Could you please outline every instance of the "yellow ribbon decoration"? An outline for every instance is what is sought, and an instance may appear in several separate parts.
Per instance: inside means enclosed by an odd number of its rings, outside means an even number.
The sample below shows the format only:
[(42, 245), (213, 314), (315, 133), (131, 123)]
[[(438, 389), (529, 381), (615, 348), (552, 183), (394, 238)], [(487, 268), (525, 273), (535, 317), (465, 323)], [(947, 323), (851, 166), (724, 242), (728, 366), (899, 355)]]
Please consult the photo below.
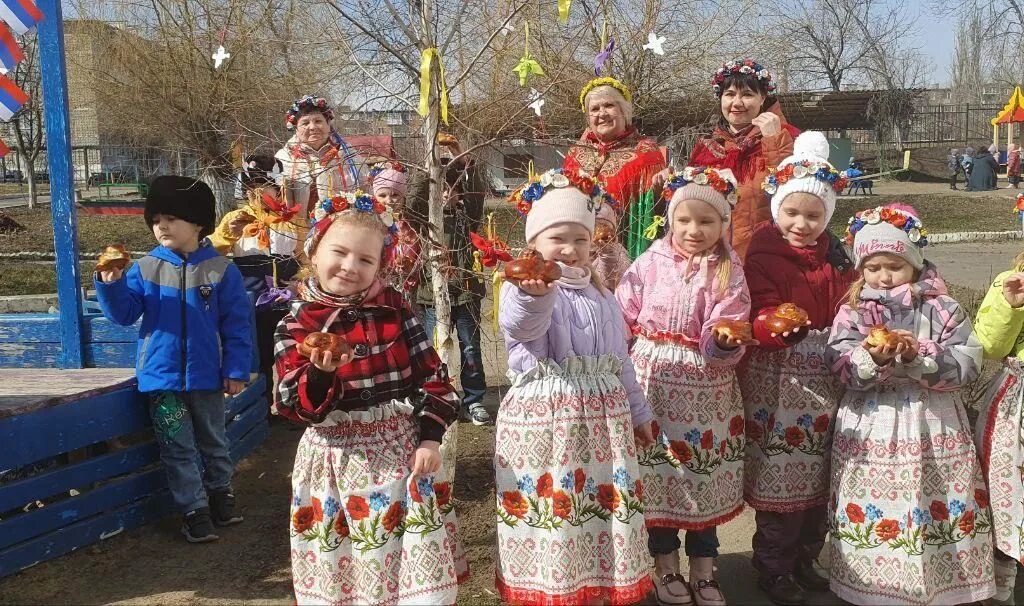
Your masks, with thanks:
[(503, 273), (502, 271), (495, 271), (492, 276), (492, 294), (493, 298), (492, 313), (492, 326), (495, 334), (498, 334), (500, 329), (499, 324), (500, 290), (504, 280)]
[(654, 240), (657, 236), (658, 229), (666, 224), (666, 220), (665, 217), (659, 215), (655, 215), (651, 224), (647, 227), (643, 233), (643, 237), (649, 240)]
[(529, 183), (534, 181), (535, 179), (534, 164), (532, 159), (528, 161), (528, 169), (527, 182)]
[(558, 0), (558, 10), (559, 20), (562, 24), (566, 24), (568, 20), (571, 3), (572, 0)]
[(442, 121), (445, 125), (449, 125), (448, 113), (449, 95), (445, 80), (445, 74), (443, 62), (439, 51), (435, 46), (422, 51), (420, 71), (420, 100), (418, 112), (421, 117), (427, 116), (429, 112), (429, 99), (431, 76), (431, 64), (436, 57), (439, 66), (440, 80), (440, 112)]
[(493, 241), (495, 237), (494, 220), (494, 213), (490, 212), (487, 216), (486, 223), (485, 232), (487, 240)]
[(544, 71), (540, 64), (531, 55), (529, 51), (529, 23), (525, 22), (524, 26), (525, 32), (525, 43), (524, 54), (512, 71), (519, 75), (520, 86), (525, 87), (531, 75), (541, 76), (545, 75)]
[(479, 274), (483, 272), (483, 267), (481, 261), (481, 252), (478, 250), (473, 252), (474, 263), (472, 268), (474, 272)]

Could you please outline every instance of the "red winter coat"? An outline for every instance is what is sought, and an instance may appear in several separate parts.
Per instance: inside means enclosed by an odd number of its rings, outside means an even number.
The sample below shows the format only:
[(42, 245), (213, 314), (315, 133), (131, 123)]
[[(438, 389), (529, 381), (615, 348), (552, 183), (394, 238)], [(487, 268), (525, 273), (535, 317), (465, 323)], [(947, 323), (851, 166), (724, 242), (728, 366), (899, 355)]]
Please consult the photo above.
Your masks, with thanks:
[(827, 232), (820, 236), (815, 247), (799, 248), (789, 245), (773, 222), (763, 222), (755, 228), (747, 253), (744, 270), (751, 297), (751, 310), (754, 336), (764, 348), (775, 349), (791, 346), (795, 341), (787, 342), (780, 337), (773, 337), (759, 316), (772, 314), (776, 307), (784, 303), (792, 303), (807, 311), (811, 322), (810, 329), (830, 329), (835, 316), (856, 276), (852, 268), (843, 273), (827, 261), (830, 239)]
[(710, 136), (698, 140), (691, 154), (689, 165), (731, 169), (738, 182), (737, 203), (732, 214), (731, 231), (732, 246), (741, 259), (745, 258), (753, 230), (762, 221), (771, 219), (769, 199), (760, 188), (769, 171), (793, 153), (793, 143), (801, 131), (788, 123), (781, 111), (780, 105), (776, 102), (765, 111), (779, 115), (783, 128), (778, 134), (765, 138), (756, 126), (739, 141), (727, 128), (717, 127)]
[[(340, 311), (337, 307), (297, 300), (278, 326), (275, 334), (276, 370), (278, 379), (274, 407), (278, 414), (301, 423), (319, 423), (333, 410), (361, 410), (396, 399), (412, 398), (421, 421), (421, 439), (440, 440), (445, 430), (457, 417), (458, 397), (436, 352), (431, 346), (421, 325), (399, 292), (386, 287), (379, 295), (359, 306)], [(353, 360), (337, 369), (333, 377), (327, 377), (298, 352), (297, 345), (310, 333), (322, 330), (344, 336), (353, 350)], [(324, 390), (310, 387), (310, 380), (327, 388), (325, 398), (312, 398), (309, 393)]]

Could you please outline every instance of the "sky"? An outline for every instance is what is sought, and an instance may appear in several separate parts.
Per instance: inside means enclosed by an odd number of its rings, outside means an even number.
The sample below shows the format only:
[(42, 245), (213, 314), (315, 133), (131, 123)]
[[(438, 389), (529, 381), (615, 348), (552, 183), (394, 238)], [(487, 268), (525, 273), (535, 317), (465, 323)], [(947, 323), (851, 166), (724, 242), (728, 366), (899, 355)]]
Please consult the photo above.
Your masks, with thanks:
[(934, 66), (929, 82), (931, 84), (948, 85), (950, 80), (949, 67), (952, 61), (956, 23), (956, 15), (939, 14), (934, 10), (933, 3), (928, 0), (906, 0), (907, 12), (916, 17), (918, 43), (923, 53), (930, 58)]

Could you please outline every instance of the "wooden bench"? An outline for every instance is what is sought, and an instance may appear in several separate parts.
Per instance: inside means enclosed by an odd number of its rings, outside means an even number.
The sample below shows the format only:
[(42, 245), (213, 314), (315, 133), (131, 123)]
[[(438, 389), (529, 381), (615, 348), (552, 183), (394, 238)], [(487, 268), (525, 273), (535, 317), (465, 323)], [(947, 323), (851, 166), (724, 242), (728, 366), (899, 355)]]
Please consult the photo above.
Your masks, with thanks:
[[(132, 369), (97, 369), (70, 370), (38, 369), (24, 370), (0, 369), (0, 469), (19, 478), (0, 482), (0, 576), (7, 575), (173, 513), (173, 507), (152, 430), (145, 397), (137, 391)], [(226, 399), (227, 432), (233, 461), (238, 462), (262, 442), (268, 432), (265, 380), (260, 374), (240, 395)]]

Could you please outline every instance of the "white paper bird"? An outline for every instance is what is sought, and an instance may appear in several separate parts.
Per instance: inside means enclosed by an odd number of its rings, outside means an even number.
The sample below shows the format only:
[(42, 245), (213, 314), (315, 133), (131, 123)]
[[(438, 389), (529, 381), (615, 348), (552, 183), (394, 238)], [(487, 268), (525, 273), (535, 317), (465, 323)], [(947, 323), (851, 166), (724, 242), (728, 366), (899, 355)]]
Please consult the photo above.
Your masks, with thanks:
[(661, 56), (665, 54), (663, 47), (663, 45), (667, 39), (663, 36), (658, 36), (653, 32), (649, 32), (648, 37), (648, 43), (643, 46), (644, 49), (650, 50), (655, 54)]
[(530, 98), (532, 101), (529, 106), (529, 107), (533, 109), (538, 117), (541, 116), (542, 108), (545, 103), (544, 99), (541, 97), (541, 93), (535, 89), (531, 89), (531, 94)]
[(226, 60), (232, 56), (225, 50), (224, 46), (219, 46), (216, 53), (212, 57), (215, 62), (215, 69), (219, 69), (225, 59)]

